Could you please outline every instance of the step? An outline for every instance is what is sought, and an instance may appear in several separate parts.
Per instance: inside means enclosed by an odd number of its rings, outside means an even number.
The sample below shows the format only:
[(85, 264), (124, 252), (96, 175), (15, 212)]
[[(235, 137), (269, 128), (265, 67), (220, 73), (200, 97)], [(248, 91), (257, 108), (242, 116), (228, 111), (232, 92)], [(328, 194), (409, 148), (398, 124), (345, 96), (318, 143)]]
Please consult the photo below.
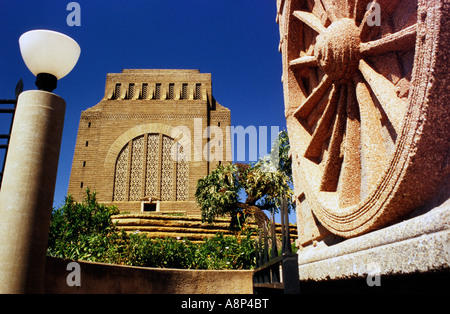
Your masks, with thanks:
[(128, 231), (133, 231), (138, 230), (141, 232), (160, 232), (181, 233), (190, 233), (215, 234), (220, 233), (229, 234), (233, 234), (233, 232), (229, 230), (225, 229), (214, 229), (192, 228), (188, 228), (170, 227), (150, 226), (142, 226), (138, 228), (137, 228), (133, 226), (125, 226), (120, 228), (121, 230)]
[(116, 218), (112, 221), (118, 225), (116, 226), (146, 226), (150, 225), (155, 226), (162, 226), (185, 227), (199, 227), (207, 229), (210, 228), (229, 228), (229, 222), (217, 223), (210, 224), (208, 223), (204, 223), (200, 221), (183, 220), (179, 219), (178, 220), (160, 219), (141, 219), (137, 218), (125, 219)]
[[(121, 214), (112, 216), (112, 220), (118, 228), (128, 233), (138, 232), (145, 234), (151, 238), (158, 238), (169, 237), (181, 239), (186, 238), (193, 242), (202, 242), (206, 238), (214, 237), (217, 233), (221, 233), (225, 235), (232, 235), (235, 233), (229, 230), (230, 223), (230, 219), (224, 218), (217, 219), (212, 223), (203, 222), (199, 215), (191, 216), (176, 216), (164, 215), (157, 213), (148, 214), (148, 213), (140, 214)], [(296, 225), (290, 224), (290, 236), (294, 241), (297, 237), (297, 230)], [(281, 224), (276, 224), (276, 232), (278, 236), (281, 235)], [(256, 223), (250, 223), (250, 227), (257, 228)], [(251, 238), (257, 238), (256, 235)]]

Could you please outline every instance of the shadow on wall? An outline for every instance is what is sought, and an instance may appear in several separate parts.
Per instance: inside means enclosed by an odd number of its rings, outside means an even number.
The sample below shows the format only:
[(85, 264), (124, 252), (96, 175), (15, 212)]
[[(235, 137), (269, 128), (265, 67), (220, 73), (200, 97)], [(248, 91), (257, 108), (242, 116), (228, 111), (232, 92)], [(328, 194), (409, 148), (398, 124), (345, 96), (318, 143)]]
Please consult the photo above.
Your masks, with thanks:
[[(74, 261), (47, 257), (46, 266), (45, 293), (50, 294), (249, 294), (253, 294), (253, 270), (194, 270), (172, 269), (150, 268), (116, 265), (79, 261), (75, 264), (68, 265)], [(78, 267), (71, 267), (73, 265)]]

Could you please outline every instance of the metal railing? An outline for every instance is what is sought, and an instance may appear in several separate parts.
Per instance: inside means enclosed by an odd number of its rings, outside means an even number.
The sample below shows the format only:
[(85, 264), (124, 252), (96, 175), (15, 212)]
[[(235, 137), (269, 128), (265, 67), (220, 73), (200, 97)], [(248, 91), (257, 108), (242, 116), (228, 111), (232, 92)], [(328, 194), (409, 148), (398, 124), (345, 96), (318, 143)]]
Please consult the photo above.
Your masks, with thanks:
[(275, 224), (274, 213), (272, 213), (270, 228), (270, 237), (271, 247), (269, 251), (269, 243), (268, 226), (264, 225), (263, 231), (256, 243), (256, 266), (253, 277), (253, 286), (255, 294), (270, 293), (274, 293), (295, 294), (300, 293), (300, 289), (298, 267), (298, 258), (297, 254), (292, 252), (290, 237), (290, 232), (287, 202), (283, 196), (280, 210), (282, 231), (281, 248), (281, 252), (278, 256), (278, 251)]
[(7, 156), (10, 138), (13, 124), (15, 111), (16, 111), (17, 101), (20, 94), (23, 90), (23, 82), (21, 78), (16, 86), (15, 91), (15, 99), (0, 99), (0, 105), (12, 105), (15, 107), (4, 108), (0, 108), (0, 114), (12, 114), (11, 118), (10, 123), (9, 133), (5, 134), (0, 134), (0, 139), (5, 140), (6, 138), (6, 143), (0, 144), (0, 148), (5, 150), (3, 161), (0, 174), (0, 188), (3, 179), (3, 175)]

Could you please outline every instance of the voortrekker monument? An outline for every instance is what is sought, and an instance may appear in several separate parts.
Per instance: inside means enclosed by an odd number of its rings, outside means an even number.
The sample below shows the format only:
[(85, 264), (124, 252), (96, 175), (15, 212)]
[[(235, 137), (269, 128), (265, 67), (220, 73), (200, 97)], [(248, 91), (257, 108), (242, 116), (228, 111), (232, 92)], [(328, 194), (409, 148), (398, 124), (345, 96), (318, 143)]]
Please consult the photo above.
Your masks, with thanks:
[[(103, 99), (96, 105), (82, 112), (75, 149), (68, 192), (77, 200), (84, 199), (86, 187), (97, 192), (97, 201), (117, 206), (122, 212), (135, 213), (149, 213), (180, 212), (190, 215), (201, 215), (195, 200), (195, 192), (197, 181), (206, 175), (224, 160), (231, 160), (231, 147), (228, 135), (230, 123), (230, 110), (222, 106), (214, 99), (212, 92), (211, 73), (201, 73), (197, 70), (180, 70), (126, 69), (119, 73), (107, 73), (105, 92)], [(214, 135), (219, 133), (224, 136), (216, 142)]]

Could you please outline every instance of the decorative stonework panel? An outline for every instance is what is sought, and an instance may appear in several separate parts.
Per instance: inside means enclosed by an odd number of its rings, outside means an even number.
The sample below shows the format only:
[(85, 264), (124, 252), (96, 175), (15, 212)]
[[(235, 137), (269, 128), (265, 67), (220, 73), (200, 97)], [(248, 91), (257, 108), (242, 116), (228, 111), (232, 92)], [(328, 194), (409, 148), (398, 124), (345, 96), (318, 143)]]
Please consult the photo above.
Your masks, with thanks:
[[(199, 118), (200, 119), (206, 119), (209, 117), (205, 114), (143, 114), (124, 114), (120, 113), (110, 114), (99, 114), (95, 113), (88, 116), (81, 116), (81, 120), (88, 120), (92, 121), (103, 120), (109, 121), (110, 120), (187, 120)], [(230, 117), (226, 114), (215, 113), (211, 112), (211, 119), (215, 121), (228, 122), (230, 121)]]
[(147, 158), (146, 163), (145, 195), (148, 196), (157, 196), (158, 188), (158, 166), (160, 153), (159, 150), (159, 134), (149, 134), (147, 140)]
[(127, 144), (122, 150), (119, 154), (116, 164), (115, 173), (114, 184), (114, 188), (113, 201), (124, 201), (126, 197), (126, 188), (127, 172), (127, 168), (129, 145)]
[(172, 148), (174, 140), (166, 136), (163, 136), (162, 149), (162, 154), (161, 177), (161, 200), (164, 201), (173, 200), (173, 186), (174, 182), (173, 181), (174, 161), (172, 157)]
[(135, 138), (132, 142), (132, 152), (131, 161), (130, 180), (129, 201), (136, 201), (141, 198), (142, 182), (143, 163), (144, 143), (144, 136), (139, 136), (141, 137)]
[(176, 201), (183, 201), (187, 200), (188, 196), (188, 184), (189, 172), (189, 168), (188, 164), (186, 160), (186, 155), (183, 151), (183, 146), (177, 143), (177, 190)]
[[(144, 196), (154, 197), (159, 198), (163, 201), (184, 201), (188, 200), (189, 183), (189, 165), (186, 154), (183, 150), (183, 146), (178, 143), (175, 143), (173, 138), (164, 135), (151, 133), (146, 136), (142, 135), (135, 138), (131, 141), (131, 145), (126, 144), (117, 158), (114, 182), (114, 188), (113, 201), (138, 201)], [(162, 135), (162, 143), (160, 144), (161, 137)], [(174, 152), (173, 147), (177, 147)]]

